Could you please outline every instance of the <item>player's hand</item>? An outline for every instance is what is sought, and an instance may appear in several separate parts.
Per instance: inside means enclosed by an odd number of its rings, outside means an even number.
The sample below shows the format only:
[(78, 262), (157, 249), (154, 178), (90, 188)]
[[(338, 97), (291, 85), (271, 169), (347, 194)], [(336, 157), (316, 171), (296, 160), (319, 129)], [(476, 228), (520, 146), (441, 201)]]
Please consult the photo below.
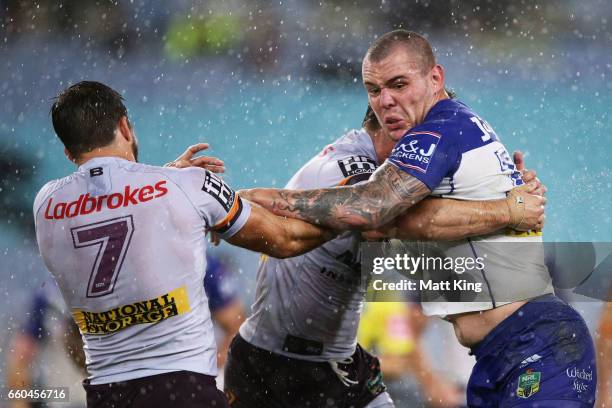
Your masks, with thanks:
[(223, 161), (215, 157), (205, 156), (194, 157), (195, 154), (209, 148), (209, 143), (199, 143), (189, 147), (186, 151), (175, 160), (165, 165), (165, 167), (174, 167), (178, 168), (195, 167), (199, 167), (215, 173), (224, 173), (225, 169)]
[(517, 151), (513, 152), (513, 160), (517, 170), (521, 172), (522, 174), (525, 169), (524, 158), (524, 154), (520, 151)]
[(537, 177), (537, 173), (533, 170), (528, 170), (525, 168), (524, 157), (523, 153), (519, 151), (515, 151), (513, 154), (513, 157), (517, 170), (521, 172), (522, 179), (526, 184), (530, 186), (529, 193), (532, 194), (544, 196), (547, 191), (546, 187)]
[(546, 186), (537, 178), (535, 171), (531, 170), (527, 170), (523, 173), (522, 178), (528, 187), (527, 191), (531, 194), (543, 196), (546, 194), (547, 190)]
[(520, 231), (524, 231), (535, 230), (539, 231), (543, 229), (545, 221), (545, 205), (547, 200), (544, 196), (529, 194), (530, 186), (525, 185), (512, 189), (508, 194), (506, 201), (508, 205), (510, 213), (510, 221), (509, 226), (514, 229)]

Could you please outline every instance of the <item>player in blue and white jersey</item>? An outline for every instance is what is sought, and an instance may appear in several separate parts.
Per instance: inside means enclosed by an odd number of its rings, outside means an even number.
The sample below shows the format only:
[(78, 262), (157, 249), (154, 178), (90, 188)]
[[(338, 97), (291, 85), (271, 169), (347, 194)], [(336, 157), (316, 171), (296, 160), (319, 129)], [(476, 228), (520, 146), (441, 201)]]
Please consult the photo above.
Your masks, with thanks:
[[(367, 230), (385, 225), (426, 197), (432, 195), (463, 200), (487, 200), (503, 198), (522, 182), (511, 158), (490, 125), (463, 103), (450, 98), (444, 87), (445, 70), (438, 64), (427, 40), (418, 34), (397, 29), (377, 39), (370, 47), (363, 61), (362, 73), (370, 104), (382, 126), (398, 142), (388, 160), (378, 168), (367, 182), (354, 186), (303, 191), (260, 189), (245, 192), (244, 196), (280, 214), (339, 229)], [(444, 317), (453, 323), (458, 340), (471, 349), (477, 360), (468, 387), (468, 405), (478, 407), (589, 407), (594, 404), (596, 383), (595, 356), (593, 343), (583, 319), (575, 310), (554, 296), (550, 278), (540, 249), (541, 235), (536, 232), (527, 236), (503, 231), (448, 244), (447, 248), (458, 253), (469, 251), (475, 256), (482, 251), (490, 251), (486, 269), (482, 273), (487, 288), (477, 300), (468, 302), (432, 302), (424, 305), (424, 312)], [(509, 251), (499, 251), (492, 256), (492, 242), (510, 242)], [(516, 213), (509, 224), (520, 230), (523, 215)], [(519, 203), (524, 199), (520, 193), (513, 198)]]
[[(256, 299), (250, 316), (231, 345), (225, 375), (225, 390), (233, 407), (303, 407), (318, 406), (389, 407), (393, 406), (383, 384), (378, 360), (357, 344), (357, 329), (364, 304), (367, 281), (361, 277), (359, 245), (362, 239), (358, 232), (347, 231), (334, 239), (303, 255), (287, 259), (262, 257), (257, 275)], [(358, 184), (366, 181), (391, 152), (395, 144), (380, 126), (370, 108), (364, 120), (364, 128), (349, 131), (307, 162), (289, 181), (286, 188), (308, 188)], [(428, 199), (418, 205), (402, 218), (402, 225), (415, 239), (456, 238), (495, 231), (507, 225), (509, 208), (516, 204), (506, 199), (486, 202)], [(525, 196), (525, 222), (536, 227), (542, 214), (541, 197)], [(421, 222), (431, 218), (435, 223)]]
[(57, 282), (65, 302), (81, 332), (89, 377), (84, 384), (89, 407), (177, 407), (228, 406), (225, 397), (216, 389), (217, 357), (211, 318), (203, 283), (206, 266), (206, 231), (212, 230), (232, 244), (280, 257), (295, 256), (321, 244), (334, 236), (329, 232), (298, 220), (284, 220), (242, 199), (221, 179), (209, 171), (194, 167), (185, 169), (151, 166), (137, 162), (137, 141), (120, 94), (103, 84), (84, 80), (64, 90), (52, 106), (53, 125), (69, 159), (79, 166), (77, 171), (63, 178), (49, 182), (39, 192), (34, 203), (37, 242), (45, 264)]

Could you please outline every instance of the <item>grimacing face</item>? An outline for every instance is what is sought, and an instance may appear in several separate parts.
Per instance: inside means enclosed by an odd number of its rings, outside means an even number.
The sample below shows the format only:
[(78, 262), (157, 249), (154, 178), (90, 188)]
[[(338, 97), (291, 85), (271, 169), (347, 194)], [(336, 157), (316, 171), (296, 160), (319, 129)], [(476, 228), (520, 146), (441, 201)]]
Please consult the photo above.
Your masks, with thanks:
[(393, 140), (398, 141), (409, 130), (422, 122), (430, 109), (439, 99), (440, 93), (444, 86), (444, 73), (442, 67), (437, 65), (426, 73), (422, 70), (419, 59), (408, 50), (398, 47), (385, 58), (380, 61), (372, 62), (367, 55), (363, 62), (362, 71), (363, 82), (368, 95), (368, 100), (377, 117), (379, 122), (385, 131)]

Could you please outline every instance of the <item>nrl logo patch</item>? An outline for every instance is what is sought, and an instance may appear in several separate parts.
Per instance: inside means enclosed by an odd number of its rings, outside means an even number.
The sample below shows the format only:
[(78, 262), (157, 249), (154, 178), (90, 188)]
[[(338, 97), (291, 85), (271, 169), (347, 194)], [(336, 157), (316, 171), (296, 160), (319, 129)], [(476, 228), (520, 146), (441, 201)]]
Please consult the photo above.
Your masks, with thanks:
[(539, 391), (540, 387), (541, 372), (534, 372), (529, 369), (525, 373), (519, 376), (518, 383), (517, 391), (516, 392), (518, 397), (523, 398), (528, 398), (532, 395)]

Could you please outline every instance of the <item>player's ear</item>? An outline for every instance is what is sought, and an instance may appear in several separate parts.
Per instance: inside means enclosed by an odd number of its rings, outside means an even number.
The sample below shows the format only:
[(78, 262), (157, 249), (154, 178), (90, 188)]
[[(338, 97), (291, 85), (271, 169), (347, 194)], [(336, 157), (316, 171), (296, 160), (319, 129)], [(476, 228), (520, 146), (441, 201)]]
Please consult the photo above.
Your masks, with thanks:
[(442, 91), (444, 88), (445, 78), (445, 74), (444, 69), (441, 65), (437, 64), (431, 69), (430, 78), (434, 86), (434, 90), (436, 93)]
[(122, 116), (119, 121), (118, 128), (119, 135), (123, 138), (126, 142), (131, 143), (134, 137), (128, 118), (126, 116)]

